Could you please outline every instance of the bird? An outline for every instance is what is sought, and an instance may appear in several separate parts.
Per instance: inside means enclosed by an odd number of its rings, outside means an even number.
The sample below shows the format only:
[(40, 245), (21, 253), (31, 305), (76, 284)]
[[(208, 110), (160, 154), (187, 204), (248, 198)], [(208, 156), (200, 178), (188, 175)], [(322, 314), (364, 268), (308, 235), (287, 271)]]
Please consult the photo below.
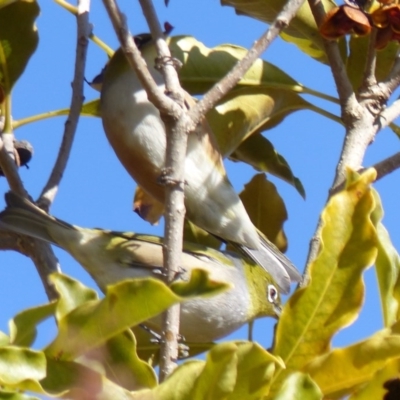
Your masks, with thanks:
[[(91, 276), (104, 293), (107, 286), (125, 279), (151, 277), (163, 280), (163, 261), (162, 238), (154, 236), (98, 229), (88, 229), (67, 223), (50, 215), (26, 199), (10, 191), (6, 195), (7, 208), (0, 213), (0, 229), (40, 239), (60, 247), (70, 254)], [(222, 252), (196, 244), (184, 242), (183, 247), (181, 270), (177, 275), (176, 281), (187, 281), (193, 268), (205, 270), (213, 281), (225, 282), (231, 285), (229, 289), (211, 297), (199, 297), (185, 301), (181, 304), (180, 333), (188, 343), (205, 343), (212, 342), (227, 335), (255, 319), (266, 316), (279, 317), (281, 309), (281, 298), (276, 284), (270, 274), (264, 269), (254, 264), (252, 260), (231, 252)], [(161, 317), (159, 316), (143, 323), (144, 325), (155, 332), (161, 333)]]
[[(242, 202), (228, 179), (215, 138), (207, 121), (203, 119), (194, 132), (189, 134), (184, 169), (184, 188), (186, 219), (225, 242), (232, 243), (270, 273), (279, 287), (281, 293), (289, 294), (291, 282), (300, 282), (302, 278), (300, 273), (287, 257), (282, 254), (254, 225), (248, 215)], [(165, 166), (166, 138), (165, 126), (160, 116), (159, 110), (150, 102), (134, 70), (130, 68), (122, 49), (118, 49), (114, 54), (100, 75), (95, 78), (97, 87), (101, 88), (100, 105), (100, 112), (104, 130), (107, 138), (116, 155), (126, 170), (141, 188), (151, 197), (162, 203), (165, 199), (165, 190), (159, 181)], [(149, 33), (135, 36), (135, 40), (154, 80), (161, 89), (165, 90), (163, 79), (154, 64), (157, 54)], [(185, 99), (188, 109), (194, 104), (193, 98), (185, 91)]]

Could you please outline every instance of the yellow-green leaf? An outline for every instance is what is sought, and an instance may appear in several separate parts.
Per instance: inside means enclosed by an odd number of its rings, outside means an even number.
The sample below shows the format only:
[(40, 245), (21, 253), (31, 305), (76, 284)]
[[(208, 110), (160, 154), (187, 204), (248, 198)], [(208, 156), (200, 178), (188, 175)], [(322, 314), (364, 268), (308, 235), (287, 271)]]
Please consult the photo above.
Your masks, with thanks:
[(288, 376), (284, 382), (281, 388), (277, 394), (274, 398), (274, 400), (318, 400), (322, 399), (322, 393), (320, 389), (316, 383), (311, 379), (309, 375), (300, 372), (296, 372)]
[[(100, 99), (96, 99), (86, 103), (82, 106), (81, 113), (84, 116), (86, 116), (101, 117), (100, 110)], [(67, 115), (70, 109), (65, 109)]]
[(216, 346), (208, 352), (205, 365), (201, 373), (195, 382), (191, 391), (191, 398), (194, 400), (208, 399), (212, 400), (227, 399), (229, 394), (233, 391), (236, 383), (237, 373), (237, 362), (238, 362), (236, 353), (237, 349), (237, 345), (232, 342), (227, 342)]
[(43, 379), (46, 375), (46, 358), (42, 352), (13, 346), (0, 347), (0, 384), (7, 386), (15, 386), (24, 383), (24, 381), (37, 381)]
[(284, 369), (285, 366), (281, 359), (273, 355), (256, 343), (248, 342), (244, 342), (238, 344), (237, 355), (237, 371), (236, 384), (233, 392), (228, 397), (229, 400), (254, 400), (262, 398), (268, 393), (272, 377), (276, 369), (277, 365)]
[(398, 378), (400, 373), (400, 358), (397, 358), (386, 363), (385, 367), (377, 371), (375, 375), (359, 390), (352, 394), (347, 400), (361, 400), (380, 399), (387, 400), (383, 397), (387, 394), (387, 389), (383, 386), (388, 383), (393, 379)]
[[(281, 33), (281, 37), (287, 41), (296, 44), (303, 52), (320, 61), (326, 62), (326, 58), (324, 49), (323, 40), (319, 32), (313, 15), (307, 2), (305, 2), (301, 7), (286, 29)], [(283, 0), (272, 0), (268, 1), (262, 0), (254, 0), (250, 2), (246, 0), (221, 0), (222, 5), (229, 5), (235, 8), (236, 12), (271, 24), (275, 19), (278, 13), (287, 3)], [(335, 6), (334, 1), (323, 0), (322, 3), (326, 12), (327, 12)], [(341, 40), (341, 47), (344, 47), (344, 40)]]
[(40, 400), (39, 398), (27, 395), (21, 393), (6, 391), (0, 391), (0, 400)]
[[(162, 282), (151, 278), (145, 279), (128, 279), (113, 285), (107, 286), (105, 297), (101, 300), (89, 300), (59, 319), (59, 331), (57, 336), (45, 351), (47, 356), (65, 360), (72, 360), (90, 350), (101, 345), (114, 336), (133, 326), (152, 318), (166, 310), (170, 306), (185, 299), (176, 294)], [(190, 279), (186, 284), (194, 290), (183, 289), (180, 285), (180, 293), (185, 292), (188, 297), (199, 294), (199, 290)], [(213, 290), (218, 291), (227, 285), (213, 283)], [(210, 288), (206, 281), (204, 285), (209, 295)], [(192, 276), (196, 277), (196, 270), (192, 270)], [(57, 275), (53, 275), (53, 279), (57, 279)]]
[(194, 243), (213, 248), (219, 250), (221, 246), (222, 242), (204, 230), (198, 227), (194, 224), (188, 220), (185, 220), (184, 225), (184, 240), (189, 242)]
[(296, 177), (294, 175), (289, 165), (283, 157), (283, 156), (278, 153), (269, 140), (260, 134), (254, 134), (243, 142), (234, 152), (234, 153), (229, 157), (235, 161), (242, 161), (252, 166), (257, 170), (269, 173), (284, 180), (295, 187), (301, 196), (305, 199), (305, 190), (300, 180)]
[(280, 356), (287, 367), (275, 375), (274, 389), (277, 390), (286, 376), (294, 370), (301, 370), (316, 357), (328, 353), (331, 339), (336, 332), (356, 319), (363, 301), (364, 289), (362, 278), (363, 270), (374, 263), (377, 252), (377, 241), (376, 232), (371, 221), (371, 214), (376, 206), (370, 185), (376, 176), (376, 171), (370, 168), (361, 175), (349, 172), (346, 188), (332, 197), (323, 211), (321, 217), (323, 225), (319, 234), (321, 244), (319, 253), (308, 269), (311, 280), (308, 286), (297, 290), (284, 307), (276, 332), (273, 354)]
[(38, 323), (54, 314), (56, 307), (56, 302), (53, 302), (24, 310), (16, 315), (9, 323), (10, 337), (11, 344), (19, 346), (31, 346), (37, 335), (37, 327)]
[[(347, 60), (346, 67), (349, 78), (353, 86), (354, 90), (358, 90), (362, 83), (363, 75), (359, 71), (364, 71), (366, 63), (366, 58), (369, 50), (368, 49), (370, 38), (370, 36), (359, 36), (351, 35), (349, 42), (349, 56)], [(376, 62), (375, 75), (378, 81), (383, 81), (388, 75), (391, 70), (397, 55), (399, 48), (399, 43), (392, 41), (383, 49), (376, 52)]]
[(400, 358), (400, 325), (399, 323), (392, 329), (385, 329), (376, 333), (371, 337), (363, 341), (348, 347), (340, 349), (336, 349), (313, 360), (306, 368), (306, 370), (319, 386), (326, 397), (333, 398), (341, 397), (352, 392), (370, 381), (377, 372), (384, 367), (388, 361), (392, 361)]
[(131, 399), (130, 392), (109, 380), (103, 375), (95, 370), (76, 362), (61, 360), (56, 360), (49, 358), (47, 360), (48, 365), (46, 378), (41, 381), (42, 386), (37, 388), (37, 392), (47, 395), (79, 400), (86, 399), (96, 399), (100, 400), (117, 399)]
[(276, 365), (284, 366), (281, 360), (266, 351), (257, 344), (248, 342), (225, 342), (214, 346), (207, 355), (206, 361), (188, 361), (179, 366), (163, 383), (152, 390), (146, 390), (135, 393), (133, 398), (143, 400), (157, 399), (170, 400), (205, 399), (214, 400), (250, 400), (261, 399), (268, 391), (269, 384)]
[(386, 328), (392, 325), (400, 318), (400, 258), (390, 239), (389, 234), (382, 223), (383, 215), (383, 211), (379, 195), (374, 189), (373, 193), (375, 197), (376, 207), (372, 215), (372, 220), (376, 227), (378, 242), (378, 252), (375, 264), (381, 300), (384, 321)]
[[(184, 88), (192, 94), (203, 94), (208, 90), (226, 74), (237, 62), (245, 56), (248, 50), (242, 47), (230, 44), (224, 44), (213, 48), (209, 48), (191, 36), (176, 36), (168, 39), (168, 43), (171, 50), (172, 55), (178, 59), (183, 63), (182, 67), (179, 71), (179, 78)], [(303, 86), (279, 68), (268, 62), (258, 59), (245, 74), (238, 84), (239, 87), (248, 86), (272, 87), (300, 92), (305, 89)]]
[(265, 174), (256, 174), (249, 183), (245, 185), (245, 189), (240, 193), (240, 197), (253, 223), (260, 231), (266, 235), (268, 239), (278, 247), (281, 251), (285, 251), (287, 247), (287, 239), (282, 226), (287, 219), (287, 212), (283, 201), (276, 189), (275, 185), (268, 181)]
[(37, 47), (38, 39), (38, 34), (34, 22), (39, 13), (39, 7), (35, 0), (19, 0), (0, 8), (0, 84), (3, 88), (6, 94), (10, 93), (12, 87), (24, 70), (31, 56)]
[[(135, 337), (129, 329), (109, 339), (103, 346), (96, 348), (90, 353), (85, 356), (92, 360), (96, 360), (105, 368), (106, 377), (120, 386), (128, 390), (140, 390), (146, 388), (152, 388), (156, 386), (157, 382), (157, 378), (153, 369), (149, 364), (143, 361), (138, 357), (136, 341)], [(159, 348), (159, 346), (154, 347)]]
[(310, 110), (319, 112), (319, 109), (308, 102), (296, 93), (286, 90), (270, 88), (264, 88), (260, 82), (260, 86), (252, 87), (238, 87), (229, 92), (207, 115), (207, 119), (210, 124), (217, 139), (223, 157), (228, 157), (248, 138), (253, 134), (272, 128), (279, 124), (283, 119), (292, 113), (299, 110)]
[(98, 300), (97, 292), (92, 289), (87, 287), (80, 282), (68, 276), (61, 274), (54, 274), (50, 276), (51, 281), (55, 287), (59, 295), (59, 299), (57, 303), (56, 315), (56, 319), (59, 320), (77, 307), (91, 300)]

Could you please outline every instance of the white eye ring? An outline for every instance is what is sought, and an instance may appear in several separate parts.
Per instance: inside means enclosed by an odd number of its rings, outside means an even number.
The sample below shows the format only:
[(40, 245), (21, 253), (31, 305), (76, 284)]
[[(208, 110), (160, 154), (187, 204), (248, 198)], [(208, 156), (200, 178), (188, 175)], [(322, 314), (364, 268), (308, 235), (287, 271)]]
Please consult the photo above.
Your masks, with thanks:
[(275, 303), (277, 301), (278, 297), (278, 291), (274, 285), (270, 284), (269, 284), (267, 288), (268, 301), (271, 303)]

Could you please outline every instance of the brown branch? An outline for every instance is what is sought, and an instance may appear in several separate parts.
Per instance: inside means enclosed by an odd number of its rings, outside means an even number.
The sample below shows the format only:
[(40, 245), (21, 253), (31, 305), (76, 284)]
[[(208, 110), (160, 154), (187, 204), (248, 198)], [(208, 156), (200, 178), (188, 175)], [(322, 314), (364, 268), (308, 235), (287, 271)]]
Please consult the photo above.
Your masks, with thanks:
[(382, 179), (382, 178), (395, 171), (395, 170), (400, 168), (400, 152), (398, 152), (393, 155), (377, 163), (372, 166), (377, 172), (377, 176), (376, 180)]
[(155, 82), (150, 73), (145, 62), (141, 56), (141, 54), (134, 41), (126, 23), (126, 18), (120, 11), (115, 1), (116, 0), (102, 0), (105, 6), (116, 33), (126, 57), (130, 65), (134, 70), (147, 94), (150, 101), (159, 109), (161, 114), (180, 116), (183, 111), (176, 102), (164, 94), (164, 93)]
[(381, 129), (382, 129), (388, 126), (396, 119), (400, 116), (400, 99), (399, 99), (395, 101), (389, 106), (382, 111), (379, 116), (379, 120)]
[[(362, 164), (366, 150), (380, 129), (380, 125), (378, 116), (380, 108), (377, 113), (372, 109), (371, 104), (375, 105), (377, 94), (381, 101), (385, 94), (379, 91), (379, 85), (374, 85), (364, 88), (365, 92), (365, 96), (359, 103), (354, 92), (347, 74), (345, 66), (340, 55), (338, 44), (333, 41), (324, 40), (325, 48), (340, 99), (342, 119), (346, 128), (346, 132), (339, 160), (337, 166), (334, 180), (328, 196), (328, 200), (339, 186), (345, 181), (345, 173), (347, 166), (357, 171)], [(316, 257), (319, 251), (320, 243), (319, 233), (322, 225), (321, 219), (319, 220), (314, 237), (311, 239), (309, 252), (306, 264), (308, 266)], [(320, 23), (325, 14), (322, 3), (315, 0), (309, 0), (310, 6), (317, 22)], [(368, 68), (371, 68), (374, 62), (374, 57), (372, 53), (369, 62), (370, 64)], [(306, 285), (308, 281), (308, 267), (305, 273), (304, 282)], [(369, 79), (370, 72), (367, 68), (365, 77)]]
[[(108, 12), (126, 57), (136, 73), (148, 95), (149, 100), (158, 108), (166, 128), (167, 143), (164, 182), (166, 183), (165, 190), (166, 199), (165, 206), (164, 266), (168, 284), (174, 280), (181, 264), (181, 258), (183, 235), (183, 226), (185, 213), (184, 200), (184, 162), (186, 154), (187, 135), (192, 129), (188, 128), (190, 121), (185, 116), (185, 111), (179, 104), (183, 105), (183, 94), (175, 68), (171, 62), (161, 62), (171, 60), (170, 52), (165, 40), (151, 1), (140, 0), (140, 2), (151, 29), (160, 62), (159, 64), (166, 84), (166, 91), (170, 97), (166, 96), (154, 81), (132, 38), (126, 24), (126, 20), (119, 10), (114, 0), (103, 0)], [(161, 346), (160, 367), (160, 381), (164, 380), (175, 368), (178, 355), (178, 346), (180, 306), (176, 305), (168, 309), (163, 318), (163, 341)], [(179, 101), (177, 103), (169, 97)]]
[[(358, 103), (350, 81), (347, 75), (345, 66), (340, 53), (338, 43), (335, 41), (330, 41), (323, 38), (325, 50), (336, 86), (340, 101), (342, 113), (342, 118), (346, 121), (347, 114), (351, 114), (354, 109), (357, 108)], [(326, 14), (322, 3), (318, 0), (308, 0), (310, 7), (318, 26), (320, 25)]]
[(14, 134), (10, 132), (6, 133), (3, 133), (0, 138), (0, 165), (4, 175), (6, 178), (9, 185), (12, 190), (21, 195), (26, 197), (27, 193), (24, 187), (18, 172), (18, 168), (15, 161)]
[[(304, 0), (294, 0), (288, 3), (278, 15), (275, 21), (254, 45), (243, 59), (237, 63), (229, 73), (207, 93), (199, 103), (187, 112), (180, 106), (182, 99), (180, 86), (177, 74), (172, 63), (160, 63), (166, 84), (166, 91), (175, 101), (164, 95), (156, 85), (151, 77), (126, 25), (125, 17), (121, 14), (114, 0), (103, 0), (109, 14), (123, 50), (129, 62), (136, 73), (148, 95), (149, 100), (159, 109), (167, 130), (166, 179), (166, 211), (165, 245), (164, 260), (169, 280), (174, 278), (176, 269), (180, 264), (180, 258), (184, 212), (183, 194), (184, 160), (186, 153), (187, 133), (191, 132), (210, 109), (214, 107), (217, 102), (235, 86), (254, 62), (293, 17)], [(164, 340), (166, 344), (162, 349), (162, 365), (160, 369), (160, 381), (170, 373), (177, 355), (177, 322), (171, 323), (170, 314), (176, 322), (180, 313), (175, 309), (169, 310), (164, 320)], [(171, 56), (156, 15), (151, 0), (139, 0), (155, 41), (158, 56), (161, 61), (170, 60)]]
[(51, 301), (58, 297), (57, 293), (48, 280), (49, 274), (60, 271), (59, 264), (49, 244), (42, 241), (25, 236), (12, 233), (0, 230), (0, 250), (14, 250), (30, 258), (33, 262), (38, 272), (47, 296)]
[(376, 57), (376, 51), (375, 46), (377, 33), (377, 29), (374, 27), (369, 37), (369, 43), (366, 64), (363, 80), (361, 87), (360, 93), (365, 92), (369, 93), (369, 89), (377, 83), (375, 75), (376, 63), (377, 58)]
[(58, 156), (49, 178), (39, 197), (38, 202), (42, 208), (48, 210), (50, 205), (53, 201), (58, 190), (59, 185), (67, 165), (75, 135), (84, 99), (83, 91), (84, 85), (84, 74), (86, 62), (86, 58), (88, 43), (88, 38), (91, 31), (89, 23), (89, 14), (90, 0), (79, 0), (76, 14), (77, 22), (77, 36), (76, 55), (74, 77), (72, 85), (72, 95), (69, 114), (65, 126), (63, 137)]

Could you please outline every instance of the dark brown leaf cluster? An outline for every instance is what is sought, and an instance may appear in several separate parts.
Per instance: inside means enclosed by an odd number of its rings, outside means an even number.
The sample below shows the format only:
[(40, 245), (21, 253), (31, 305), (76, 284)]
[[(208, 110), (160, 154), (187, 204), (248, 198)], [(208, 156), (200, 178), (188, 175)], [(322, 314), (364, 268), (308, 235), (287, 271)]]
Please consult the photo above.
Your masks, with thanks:
[(379, 2), (379, 6), (374, 8), (371, 12), (345, 4), (334, 8), (328, 12), (319, 28), (321, 35), (329, 40), (335, 40), (347, 34), (355, 34), (361, 36), (368, 35), (374, 26), (377, 30), (377, 34), (375, 48), (382, 49), (391, 41), (400, 41), (400, 5), (393, 2)]

